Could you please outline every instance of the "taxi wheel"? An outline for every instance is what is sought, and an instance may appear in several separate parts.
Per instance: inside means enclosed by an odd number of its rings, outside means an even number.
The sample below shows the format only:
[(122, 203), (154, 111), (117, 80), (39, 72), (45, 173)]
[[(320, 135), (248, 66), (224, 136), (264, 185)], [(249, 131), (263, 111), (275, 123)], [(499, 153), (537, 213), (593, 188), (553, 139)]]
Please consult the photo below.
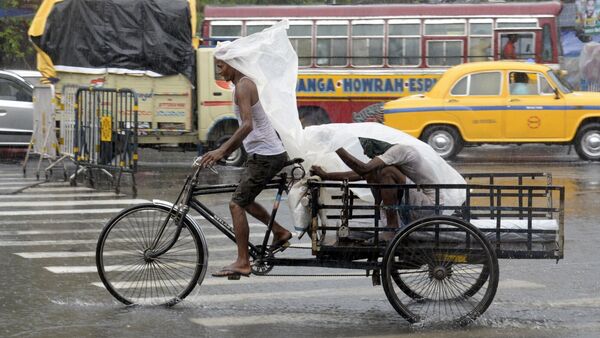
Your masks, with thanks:
[(421, 137), (422, 141), (429, 144), (443, 159), (452, 159), (463, 149), (463, 141), (458, 131), (454, 127), (439, 125), (434, 126), (430, 126), (426, 128)]
[(596, 161), (600, 161), (600, 123), (589, 123), (580, 128), (575, 138), (574, 145), (577, 153), (581, 159), (585, 160)]

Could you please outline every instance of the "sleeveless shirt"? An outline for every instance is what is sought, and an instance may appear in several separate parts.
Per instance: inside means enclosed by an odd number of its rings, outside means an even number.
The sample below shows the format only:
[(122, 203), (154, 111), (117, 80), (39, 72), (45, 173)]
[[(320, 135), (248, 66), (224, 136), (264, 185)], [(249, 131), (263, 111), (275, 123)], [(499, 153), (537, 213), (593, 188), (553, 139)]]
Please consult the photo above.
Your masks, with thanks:
[[(243, 145), (247, 153), (251, 154), (266, 155), (277, 155), (286, 151), (283, 144), (272, 125), (259, 100), (251, 107), (252, 113), (252, 122), (253, 128), (243, 141)], [(234, 112), (238, 121), (240, 126), (242, 123), (239, 106), (235, 103), (235, 87), (234, 89), (233, 98)], [(240, 81), (245, 78), (250, 79), (244, 76)]]

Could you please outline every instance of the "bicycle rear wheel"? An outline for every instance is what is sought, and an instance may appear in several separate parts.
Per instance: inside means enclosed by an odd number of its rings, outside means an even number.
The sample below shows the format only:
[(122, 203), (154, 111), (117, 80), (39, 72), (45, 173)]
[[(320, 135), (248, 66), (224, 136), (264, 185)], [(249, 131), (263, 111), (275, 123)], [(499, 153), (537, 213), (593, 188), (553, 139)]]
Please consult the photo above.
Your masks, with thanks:
[(463, 220), (452, 217), (437, 216), (417, 221), (410, 225), (395, 238), (388, 248), (383, 261), (382, 280), (385, 293), (392, 306), (409, 322), (430, 322), (441, 323), (454, 322), (462, 325), (470, 323), (483, 313), (490, 305), (496, 293), (499, 277), (498, 263), (494, 250), (479, 230)]
[[(161, 227), (169, 214), (170, 207), (152, 204), (142, 204), (125, 210), (115, 217), (104, 227), (98, 242), (96, 252), (96, 263), (99, 275), (105, 287), (119, 301), (127, 305), (175, 305), (191, 293), (196, 284), (200, 284), (206, 274), (208, 254), (204, 237), (188, 219), (184, 220), (181, 232), (177, 241), (167, 252), (157, 258), (150, 258), (144, 253), (150, 249)], [(175, 235), (177, 228), (174, 211), (173, 212), (157, 245), (157, 249), (166, 247)]]

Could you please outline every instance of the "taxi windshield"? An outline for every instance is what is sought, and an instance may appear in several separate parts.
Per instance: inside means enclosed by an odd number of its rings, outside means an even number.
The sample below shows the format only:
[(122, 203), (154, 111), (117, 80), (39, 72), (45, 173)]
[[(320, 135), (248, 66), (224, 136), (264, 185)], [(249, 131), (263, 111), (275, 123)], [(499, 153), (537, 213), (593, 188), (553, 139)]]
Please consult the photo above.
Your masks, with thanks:
[(573, 90), (571, 86), (565, 81), (560, 78), (554, 71), (548, 71), (547, 75), (551, 78), (552, 78), (553, 82), (556, 83), (561, 91), (562, 92), (566, 94), (573, 92)]

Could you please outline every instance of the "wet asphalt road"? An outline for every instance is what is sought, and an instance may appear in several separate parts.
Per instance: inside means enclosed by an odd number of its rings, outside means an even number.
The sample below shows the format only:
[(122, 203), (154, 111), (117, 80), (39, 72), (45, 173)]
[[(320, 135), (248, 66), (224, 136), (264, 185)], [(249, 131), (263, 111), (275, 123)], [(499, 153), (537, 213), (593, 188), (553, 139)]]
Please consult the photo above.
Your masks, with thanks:
[[(374, 336), (485, 337), (598, 337), (600, 333), (600, 164), (580, 161), (574, 153), (567, 154), (567, 147), (523, 146), (466, 148), (452, 164), (461, 172), (552, 172), (555, 185), (564, 185), (566, 189), (566, 227), (565, 258), (558, 263), (551, 260), (500, 260), (500, 284), (494, 302), (480, 319), (466, 328), (442, 327), (422, 327), (410, 325), (397, 314), (388, 302), (381, 287), (373, 287), (368, 277), (252, 277), (239, 281), (229, 281), (207, 277), (188, 299), (173, 308), (125, 308), (100, 286), (94, 263), (95, 242), (104, 223), (121, 208), (144, 200), (157, 199), (172, 200), (188, 172), (187, 165), (194, 158), (194, 153), (159, 153), (148, 150), (142, 151), (140, 170), (136, 177), (139, 193), (135, 200), (126, 185), (120, 197), (106, 191), (90, 190), (80, 184), (76, 190), (62, 183), (60, 169), (54, 172), (50, 181), (14, 195), (6, 194), (36, 182), (30, 164), (28, 181), (23, 181), (18, 165), (4, 161), (0, 165), (0, 337), (141, 337), (241, 337), (303, 337)], [(230, 262), (235, 256), (235, 247), (214, 229), (201, 222), (206, 235), (210, 254), (209, 273)], [(205, 184), (236, 182), (240, 170), (220, 167), (220, 177), (209, 174), (203, 177)], [(228, 221), (228, 193), (203, 200)], [(306, 268), (298, 269), (278, 267), (272, 273), (348, 273), (353, 271)], [(269, 209), (273, 199), (272, 192), (260, 194), (259, 200)], [(289, 221), (289, 210), (283, 205), (277, 220), (284, 224)], [(252, 227), (252, 234), (260, 235), (260, 226)]]

